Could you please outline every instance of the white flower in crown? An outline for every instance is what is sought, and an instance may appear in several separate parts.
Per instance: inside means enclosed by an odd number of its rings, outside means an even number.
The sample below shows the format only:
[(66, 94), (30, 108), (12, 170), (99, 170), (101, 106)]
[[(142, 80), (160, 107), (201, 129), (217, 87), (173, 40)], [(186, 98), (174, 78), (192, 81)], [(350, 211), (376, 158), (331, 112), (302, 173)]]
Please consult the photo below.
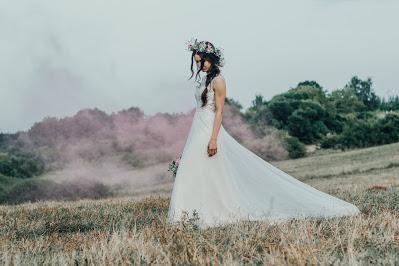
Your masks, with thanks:
[(206, 46), (205, 41), (204, 43), (203, 41), (199, 43), (199, 50), (200, 52), (204, 52), (206, 50), (207, 44)]
[(224, 59), (223, 52), (221, 48), (217, 49), (219, 48), (216, 48), (214, 54), (215, 52), (216, 57), (217, 55), (219, 59), (219, 63), (218, 65), (222, 67), (224, 66)]
[(188, 47), (187, 47), (189, 51), (197, 50), (198, 48), (198, 44), (197, 39), (192, 38), (187, 42), (186, 43)]
[(223, 67), (225, 63), (224, 60), (224, 59), (222, 56), (219, 60), (218, 66), (219, 65), (221, 67)]
[(209, 44), (208, 43), (206, 50), (207, 53), (214, 53), (214, 51), (213, 47)]

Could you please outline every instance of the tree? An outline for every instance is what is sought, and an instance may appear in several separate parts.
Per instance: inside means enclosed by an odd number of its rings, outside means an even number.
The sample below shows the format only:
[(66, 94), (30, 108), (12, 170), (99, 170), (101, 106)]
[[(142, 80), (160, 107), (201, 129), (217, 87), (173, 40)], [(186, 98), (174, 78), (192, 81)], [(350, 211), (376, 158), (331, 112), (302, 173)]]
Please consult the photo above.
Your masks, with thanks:
[(361, 111), (366, 109), (366, 107), (363, 102), (359, 99), (352, 89), (348, 87), (345, 87), (345, 88), (332, 91), (328, 98), (329, 101), (338, 113), (344, 113), (344, 114)]
[(387, 111), (399, 110), (399, 96), (397, 95), (393, 96), (389, 96), (387, 100), (384, 99), (386, 98), (382, 98), (381, 104), (379, 109)]
[(296, 137), (301, 141), (308, 144), (316, 142), (324, 136), (327, 132), (334, 131), (342, 131), (342, 119), (336, 119), (336, 113), (334, 112), (334, 108), (331, 110), (326, 108), (329, 102), (329, 100), (324, 89), (315, 81), (305, 81), (298, 84), (297, 88), (290, 88), (287, 92), (277, 95), (270, 100), (268, 107), (273, 117), (273, 123), (277, 128), (287, 130), (291, 135)]
[(252, 105), (248, 108), (244, 114), (244, 117), (246, 121), (250, 124), (252, 129), (255, 133), (255, 134), (259, 136), (263, 136), (265, 135), (265, 131), (267, 127), (273, 124), (273, 116), (267, 104), (267, 101), (264, 101), (262, 96), (260, 95), (256, 95), (255, 99), (252, 101)]
[(315, 81), (307, 81), (309, 80), (298, 83), (297, 87), (304, 86), (308, 86), (317, 88), (322, 89), (322, 86), (320, 85)]
[(329, 132), (329, 130), (323, 121), (326, 115), (325, 109), (319, 104), (310, 100), (309, 102), (304, 103), (302, 107), (294, 111), (292, 115), (288, 119), (287, 129), (290, 135), (297, 137), (301, 141), (307, 144), (311, 144), (320, 139)]
[(375, 94), (373, 89), (372, 86), (373, 82), (372, 82), (371, 78), (367, 78), (367, 80), (362, 80), (360, 79), (356, 76), (355, 75), (345, 87), (351, 89), (360, 101), (362, 101), (368, 110), (374, 110), (378, 108), (379, 108), (381, 101), (379, 97)]

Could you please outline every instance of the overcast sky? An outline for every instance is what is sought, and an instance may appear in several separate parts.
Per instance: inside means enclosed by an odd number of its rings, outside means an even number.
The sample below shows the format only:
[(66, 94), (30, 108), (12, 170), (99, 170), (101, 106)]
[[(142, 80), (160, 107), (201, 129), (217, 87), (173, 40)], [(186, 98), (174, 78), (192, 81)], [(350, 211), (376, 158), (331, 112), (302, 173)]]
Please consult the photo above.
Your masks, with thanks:
[(186, 41), (192, 37), (211, 41), (225, 50), (226, 66), (221, 69), (227, 84), (227, 96), (239, 101), (245, 108), (249, 107), (256, 94), (261, 94), (267, 99), (290, 88), (305, 80), (315, 80), (329, 91), (344, 86), (352, 76), (357, 75), (362, 78), (372, 77), (376, 91), (381, 97), (399, 92), (399, 15), (399, 0), (303, 0), (247, 1), (129, 0), (102, 1), (74, 0), (0, 0), (0, 132), (12, 132), (29, 129), (33, 124), (47, 116), (61, 117), (74, 115), (79, 109), (96, 107), (109, 113), (134, 106), (140, 107), (148, 116), (157, 112), (185, 112), (193, 108), (195, 103), (192, 82), (187, 80), (189, 76), (190, 55), (186, 48)]

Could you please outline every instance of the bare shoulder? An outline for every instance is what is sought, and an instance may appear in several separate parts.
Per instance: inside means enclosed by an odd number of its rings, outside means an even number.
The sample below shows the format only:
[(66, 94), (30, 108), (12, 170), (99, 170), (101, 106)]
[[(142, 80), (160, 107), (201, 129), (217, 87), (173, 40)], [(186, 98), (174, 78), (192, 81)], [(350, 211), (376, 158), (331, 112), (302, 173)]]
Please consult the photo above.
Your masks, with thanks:
[(221, 81), (225, 82), (225, 80), (224, 76), (220, 73), (218, 75), (214, 77), (215, 81), (219, 80), (219, 82), (223, 82)]
[(219, 74), (215, 77), (214, 78), (213, 87), (214, 91), (219, 90), (224, 90), (226, 89), (226, 85), (224, 77), (220, 74)]

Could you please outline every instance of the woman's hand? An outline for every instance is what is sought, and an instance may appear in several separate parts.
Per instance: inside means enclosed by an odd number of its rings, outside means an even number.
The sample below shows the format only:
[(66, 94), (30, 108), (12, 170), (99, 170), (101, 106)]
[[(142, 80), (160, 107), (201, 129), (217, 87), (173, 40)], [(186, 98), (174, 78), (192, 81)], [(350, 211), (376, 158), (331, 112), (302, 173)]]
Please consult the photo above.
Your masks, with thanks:
[(208, 144), (208, 155), (209, 157), (215, 155), (217, 151), (217, 144), (216, 139), (211, 138)]

